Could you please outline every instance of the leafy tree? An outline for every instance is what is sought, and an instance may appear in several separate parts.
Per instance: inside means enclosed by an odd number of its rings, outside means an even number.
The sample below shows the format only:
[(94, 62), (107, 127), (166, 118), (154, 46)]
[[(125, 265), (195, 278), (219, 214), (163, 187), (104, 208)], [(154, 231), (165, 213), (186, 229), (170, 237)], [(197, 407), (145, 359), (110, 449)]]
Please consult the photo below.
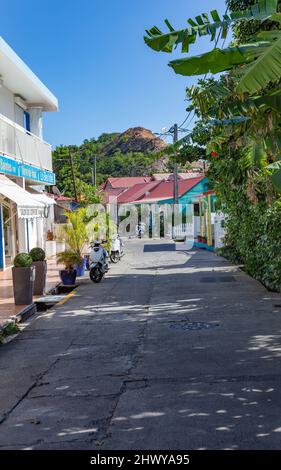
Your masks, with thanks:
[(61, 192), (66, 196), (74, 197), (74, 192), (72, 172), (70, 162), (70, 151), (72, 156), (75, 176), (79, 198), (82, 202), (86, 199), (92, 200), (96, 198), (93, 188), (93, 171), (96, 157), (97, 181), (97, 186), (110, 177), (133, 176), (140, 176), (151, 173), (154, 164), (160, 156), (158, 152), (150, 153), (134, 152), (122, 153), (117, 149), (114, 154), (108, 155), (107, 150), (108, 145), (115, 141), (117, 133), (110, 134), (103, 134), (97, 139), (91, 139), (85, 140), (81, 146), (63, 146), (57, 147), (53, 153), (53, 167), (57, 177), (57, 185)]
[(176, 73), (191, 75), (224, 72), (219, 78), (201, 79), (196, 86), (187, 89), (187, 95), (199, 121), (208, 155), (212, 154), (208, 176), (218, 195), (218, 204), (227, 215), (227, 228), (226, 245), (224, 252), (230, 259), (244, 263), (245, 269), (271, 289), (280, 290), (281, 280), (281, 237), (280, 233), (281, 198), (276, 189), (281, 190), (281, 163), (280, 159), (281, 137), (281, 105), (280, 14), (280, 1), (227, 1), (230, 11), (222, 18), (215, 12), (211, 12), (212, 21), (207, 14), (199, 16), (194, 20), (188, 20), (190, 27), (176, 32), (166, 20), (169, 32), (164, 34), (156, 26), (148, 31), (145, 39), (148, 45), (156, 50), (170, 52), (181, 43), (183, 52), (188, 52), (188, 46), (196, 41), (198, 37), (209, 35), (214, 42), (218, 37), (226, 38), (228, 30), (232, 27), (234, 31), (234, 42), (222, 50), (217, 47), (205, 54), (195, 57), (185, 57), (169, 63)]

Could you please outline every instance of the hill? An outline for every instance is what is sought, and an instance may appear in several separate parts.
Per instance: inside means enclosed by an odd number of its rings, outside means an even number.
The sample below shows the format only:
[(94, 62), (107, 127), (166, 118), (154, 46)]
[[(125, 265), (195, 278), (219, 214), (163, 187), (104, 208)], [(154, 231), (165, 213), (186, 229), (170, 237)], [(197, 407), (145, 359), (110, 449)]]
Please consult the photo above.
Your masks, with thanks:
[(157, 152), (164, 149), (167, 145), (163, 140), (155, 136), (151, 131), (146, 129), (142, 127), (134, 127), (136, 128), (131, 128), (122, 133), (118, 134), (113, 134), (113, 139), (103, 147), (103, 151), (104, 155), (111, 156), (117, 151), (126, 154), (132, 152), (138, 152), (146, 154)]
[(53, 154), (53, 166), (57, 179), (57, 186), (63, 195), (73, 197), (74, 194), (72, 173), (70, 164), (69, 153), (71, 151), (74, 167), (74, 172), (79, 184), (93, 185), (95, 161), (96, 159), (96, 181), (98, 185), (110, 177), (135, 176), (149, 175), (156, 172), (165, 172), (169, 171), (169, 157), (158, 153), (168, 146), (163, 140), (156, 136), (149, 130), (142, 127), (135, 127), (127, 130), (121, 133), (104, 133), (97, 138), (87, 139), (79, 146), (63, 146), (57, 147)]

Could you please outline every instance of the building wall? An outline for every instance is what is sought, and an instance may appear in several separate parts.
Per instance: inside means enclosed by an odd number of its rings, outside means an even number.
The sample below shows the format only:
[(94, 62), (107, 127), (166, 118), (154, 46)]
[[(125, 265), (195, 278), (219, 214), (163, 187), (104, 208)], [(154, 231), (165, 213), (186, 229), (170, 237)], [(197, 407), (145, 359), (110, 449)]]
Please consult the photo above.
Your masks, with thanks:
[(209, 189), (209, 184), (207, 178), (206, 178), (199, 183), (188, 192), (185, 194), (180, 198), (179, 197), (179, 202), (182, 204), (190, 204), (194, 202), (194, 200), (197, 200), (198, 196)]
[[(0, 89), (0, 114), (1, 114), (17, 124), (25, 128), (24, 115), (24, 105), (23, 107), (15, 103), (15, 96), (7, 87), (3, 85)], [(42, 139), (43, 139), (42, 109), (43, 108), (38, 107), (34, 108), (30, 108), (26, 109), (26, 110), (30, 116), (30, 132)]]
[[(206, 178), (200, 182), (189, 191), (179, 198), (179, 204), (192, 204), (198, 197), (200, 195), (204, 192), (209, 190), (209, 183), (207, 178)], [(166, 203), (171, 204), (173, 203), (173, 199), (169, 199), (164, 201), (159, 201), (159, 203), (164, 204)]]
[(14, 95), (7, 87), (3, 86), (1, 87), (0, 88), (0, 113), (14, 122), (16, 122), (15, 117), (15, 110)]

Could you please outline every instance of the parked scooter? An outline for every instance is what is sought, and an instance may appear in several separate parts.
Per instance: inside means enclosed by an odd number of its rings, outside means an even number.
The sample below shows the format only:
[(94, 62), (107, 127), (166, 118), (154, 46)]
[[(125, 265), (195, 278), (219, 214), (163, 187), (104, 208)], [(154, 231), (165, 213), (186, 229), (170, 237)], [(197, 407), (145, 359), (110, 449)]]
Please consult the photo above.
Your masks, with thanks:
[(110, 259), (112, 263), (117, 263), (121, 258), (124, 254), (124, 244), (119, 235), (118, 233), (113, 239), (111, 244), (110, 251)]
[(91, 252), (89, 256), (89, 261), (90, 279), (95, 283), (100, 283), (103, 278), (105, 274), (108, 270), (108, 255), (106, 250), (102, 247), (100, 242), (97, 241), (93, 243)]

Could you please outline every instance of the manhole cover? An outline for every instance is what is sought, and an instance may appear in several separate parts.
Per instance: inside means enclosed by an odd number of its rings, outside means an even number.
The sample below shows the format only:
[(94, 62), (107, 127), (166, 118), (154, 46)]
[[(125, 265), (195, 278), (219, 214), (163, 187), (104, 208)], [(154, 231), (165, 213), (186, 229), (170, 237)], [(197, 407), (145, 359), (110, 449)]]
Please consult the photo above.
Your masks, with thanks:
[(209, 329), (220, 326), (219, 325), (219, 323), (196, 322), (195, 322), (189, 322), (191, 323), (172, 324), (170, 326), (171, 329), (178, 330), (198, 330)]

